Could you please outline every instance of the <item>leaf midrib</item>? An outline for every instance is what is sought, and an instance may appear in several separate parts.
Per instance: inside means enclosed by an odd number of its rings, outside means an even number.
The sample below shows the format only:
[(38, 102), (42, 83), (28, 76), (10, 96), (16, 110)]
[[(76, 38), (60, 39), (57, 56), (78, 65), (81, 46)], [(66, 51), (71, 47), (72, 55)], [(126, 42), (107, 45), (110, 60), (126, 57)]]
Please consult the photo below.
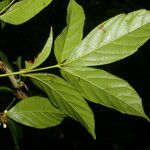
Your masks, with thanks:
[[(19, 9), (20, 9), (26, 5), (31, 2), (31, 0), (29, 1), (24, 2), (25, 3), (14, 10), (6, 12), (8, 13), (6, 14), (4, 14), (0, 16), (8, 15), (18, 10)], [(21, 3), (21, 2), (20, 0), (19, 2), (15, 3), (16, 6), (17, 3)], [(23, 4), (23, 0), (22, 2)]]
[[(65, 53), (65, 49), (67, 40), (66, 36), (67, 38), (69, 31), (70, 33), (70, 26), (71, 20), (73, 20), (73, 19), (71, 16), (71, 19), (69, 20), (68, 20), (66, 28), (61, 32), (64, 32), (66, 30), (67, 31), (65, 37), (64, 44), (63, 45), (62, 52), (60, 60), (60, 63), (62, 63), (65, 58), (63, 58), (63, 57)], [(81, 17), (82, 20), (81, 15), (80, 17), (77, 21), (75, 24), (77, 24), (80, 20)], [(72, 11), (71, 13), (73, 13)], [(72, 14), (70, 15), (72, 16)]]
[[(93, 50), (88, 53), (85, 54), (85, 55), (78, 57), (77, 58), (70, 61), (67, 61), (60, 65), (64, 66), (72, 63), (85, 57), (98, 50), (99, 49), (100, 49), (108, 45), (113, 42), (114, 42), (119, 39), (127, 35), (133, 33), (131, 32), (136, 32), (136, 30), (137, 30), (141, 28), (142, 28), (148, 24), (150, 24), (150, 22), (147, 23), (142, 26), (141, 26), (138, 28), (134, 30), (129, 32), (126, 34), (122, 35), (115, 39), (110, 41), (107, 43), (106, 43), (100, 47)], [(144, 30), (144, 29), (143, 28), (143, 30)], [(82, 41), (81, 40), (81, 42), (82, 42)], [(79, 44), (80, 46), (80, 43)], [(76, 49), (75, 48), (75, 50), (76, 50)]]
[[(52, 88), (58, 95), (61, 96), (63, 99), (65, 99), (65, 102), (67, 102), (69, 104), (69, 106), (71, 106), (71, 108), (73, 108), (73, 111), (75, 111), (77, 116), (80, 118), (80, 120), (82, 120), (82, 123), (85, 125), (86, 125), (87, 128), (88, 128), (88, 131), (89, 129), (92, 130), (88, 127), (88, 125), (85, 120), (86, 123), (80, 114), (81, 113), (85, 116), (85, 114), (83, 114), (82, 112), (79, 113), (77, 112), (76, 109), (74, 109), (74, 107), (72, 105), (70, 105), (70, 103), (68, 101), (66, 101), (66, 99), (62, 95), (58, 93), (57, 90), (54, 89), (54, 88), (47, 84), (48, 84), (40, 80), (39, 81), (41, 81), (42, 83), (51, 88)], [(34, 79), (38, 80), (38, 78), (34, 77)], [(88, 114), (88, 117), (92, 118)], [(67, 114), (70, 116), (68, 113)], [(65, 111), (64, 113), (66, 113)], [(78, 118), (77, 121), (78, 121)], [(62, 110), (63, 111), (63, 110)], [(72, 116), (72, 115), (71, 115)], [(87, 115), (86, 115), (87, 116)], [(73, 118), (74, 118), (74, 117)]]
[(126, 103), (124, 101), (110, 93), (108, 92), (110, 91), (105, 90), (93, 83), (87, 80), (86, 80), (80, 76), (76, 74), (74, 74), (71, 72), (69, 72), (65, 70), (62, 68), (63, 70), (73, 75), (74, 76), (78, 77), (79, 78), (80, 78), (86, 82), (87, 82), (93, 85), (98, 88), (100, 88), (100, 89), (108, 94), (109, 94), (114, 97), (116, 97), (118, 100), (123, 101), (121, 102), (129, 106), (130, 107), (134, 110), (138, 112), (143, 116), (144, 115), (144, 117), (148, 118), (145, 116), (145, 114), (143, 114), (137, 110), (133, 107)]
[[(51, 86), (46, 83), (47, 82), (42, 82), (44, 81), (37, 79), (39, 78), (33, 77), (31, 76), (33, 75), (28, 75), (28, 76), (37, 80), (41, 82), (55, 91), (58, 95), (64, 99), (65, 99), (65, 103), (66, 101), (69, 105), (69, 107), (70, 105), (72, 109), (73, 107), (73, 111), (75, 111), (76, 112), (78, 116), (80, 116), (81, 119), (82, 117), (78, 114), (79, 113), (75, 110), (77, 109), (74, 109), (75, 108), (71, 105), (70, 104), (66, 99), (67, 98), (64, 98), (60, 93), (59, 95), (59, 91), (58, 93), (57, 90), (56, 90)], [(85, 122), (83, 119), (82, 120)]]
[[(14, 113), (50, 113), (54, 114), (55, 113), (56, 114), (64, 114), (62, 113), (58, 113), (60, 112), (56, 113), (55, 111), (35, 111), (29, 110), (31, 111), (11, 111)], [(54, 112), (54, 113), (53, 113), (53, 112)]]
[[(19, 6), (18, 8), (15, 8), (15, 10), (8, 11), (6, 14), (1, 15), (0, 17), (1, 19), (1, 16), (9, 15), (10, 14), (16, 11), (18, 11), (18, 9), (22, 9), (22, 7), (26, 7), (26, 5), (29, 5), (27, 4), (32, 3), (32, 0), (28, 1), (28, 0), (25, 1), (27, 2), (24, 2), (24, 4)], [(21, 3), (22, 2), (23, 3), (23, 1), (20, 1), (16, 3)], [(51, 1), (53, 0), (50, 0), (49, 4)], [(46, 5), (45, 4), (45, 6), (46, 6)], [(37, 11), (36, 10), (36, 12), (37, 12)]]
[[(31, 127), (32, 126), (38, 126), (39, 129), (41, 127), (41, 124), (40, 126), (38, 122), (38, 124), (33, 121), (34, 120), (30, 118), (30, 119), (26, 116), (23, 114), (18, 114), (22, 117), (25, 118), (28, 122), (29, 123), (25, 122), (25, 124), (32, 123)], [(32, 113), (33, 117), (41, 122), (42, 126), (45, 125), (46, 127), (50, 125), (49, 124), (48, 122), (45, 122), (41, 119), (36, 116), (34, 116), (36, 115)], [(60, 120), (56, 119), (54, 120), (56, 121), (60, 123), (61, 123), (61, 118)], [(20, 118), (16, 117), (15, 118), (15, 119), (20, 121)], [(13, 116), (14, 116), (14, 115), (13, 114)], [(46, 118), (46, 117), (45, 116), (45, 118)], [(22, 122), (22, 119), (21, 120)], [(53, 124), (53, 123), (52, 122), (52, 124)]]

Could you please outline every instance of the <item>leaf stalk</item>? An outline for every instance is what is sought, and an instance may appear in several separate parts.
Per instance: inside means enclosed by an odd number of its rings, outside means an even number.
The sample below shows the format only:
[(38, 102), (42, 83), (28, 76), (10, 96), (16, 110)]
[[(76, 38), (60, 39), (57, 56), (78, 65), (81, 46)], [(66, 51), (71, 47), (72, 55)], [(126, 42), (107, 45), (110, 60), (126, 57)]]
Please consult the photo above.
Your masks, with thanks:
[(56, 65), (51, 66), (40, 68), (35, 69), (31, 70), (29, 69), (25, 69), (15, 72), (7, 73), (5, 74), (1, 74), (0, 77), (6, 77), (14, 75), (18, 75), (23, 74), (35, 72), (46, 70), (54, 68), (60, 68), (60, 65), (58, 64)]

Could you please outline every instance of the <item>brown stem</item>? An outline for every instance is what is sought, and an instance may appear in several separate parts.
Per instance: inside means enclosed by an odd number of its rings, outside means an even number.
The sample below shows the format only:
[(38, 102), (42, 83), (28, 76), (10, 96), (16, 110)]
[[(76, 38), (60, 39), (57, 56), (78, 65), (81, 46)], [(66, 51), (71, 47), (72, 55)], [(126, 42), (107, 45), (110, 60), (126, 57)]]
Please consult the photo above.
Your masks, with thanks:
[[(18, 79), (13, 75), (12, 75), (8, 76), (8, 77), (13, 87), (16, 91), (14, 94), (15, 97), (17, 97), (13, 99), (13, 100), (10, 104), (6, 109), (7, 109), (11, 106), (16, 98), (17, 98), (17, 99), (21, 100), (29, 96), (27, 96), (27, 95), (23, 90), (23, 88), (27, 89), (27, 86), (22, 82), (18, 82)], [(3, 124), (3, 128), (6, 128), (7, 126), (7, 114), (6, 116), (7, 110), (4, 110), (6, 111), (0, 113), (0, 125), (1, 123)], [(0, 61), (0, 69), (3, 73), (7, 74), (11, 74), (12, 72), (3, 61)]]
[[(8, 77), (14, 89), (16, 89), (16, 93), (13, 95), (15, 95), (17, 99), (23, 99), (27, 97), (28, 97), (26, 93), (22, 90), (22, 88), (26, 88), (27, 89), (26, 85), (22, 82), (19, 82), (17, 78), (13, 75), (9, 76)], [(0, 70), (2, 70), (5, 74), (9, 74), (12, 73), (12, 72), (3, 61), (0, 61)]]

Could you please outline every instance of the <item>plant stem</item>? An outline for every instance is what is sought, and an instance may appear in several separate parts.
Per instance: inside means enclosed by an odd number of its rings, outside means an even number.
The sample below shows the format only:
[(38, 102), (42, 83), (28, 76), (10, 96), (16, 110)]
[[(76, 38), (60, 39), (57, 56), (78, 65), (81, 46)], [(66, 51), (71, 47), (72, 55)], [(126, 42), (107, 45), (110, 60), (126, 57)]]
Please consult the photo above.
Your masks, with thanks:
[(18, 81), (18, 79), (14, 76), (16, 75), (12, 75), (13, 73), (7, 66), (3, 61), (0, 61), (0, 69), (5, 73), (3, 74), (7, 74), (11, 75), (9, 76), (8, 77), (12, 85), (15, 90), (15, 93), (14, 94), (16, 98), (20, 100), (25, 98), (28, 97), (27, 95), (23, 90), (23, 88), (27, 89), (27, 87), (22, 81)]
[(7, 77), (13, 75), (18, 75), (24, 73), (23, 71), (17, 71), (19, 72), (14, 72), (6, 74), (1, 74), (0, 77)]
[[(4, 72), (4, 74), (12, 74), (12, 72), (3, 61), (0, 61), (0, 70)], [(9, 78), (9, 79), (12, 84), (12, 85), (16, 90), (18, 87), (18, 82), (14, 75), (11, 75), (7, 77)]]
[(56, 65), (47, 67), (39, 68), (31, 70), (26, 69), (15, 72), (7, 73), (5, 74), (1, 74), (0, 77), (8, 77), (9, 76), (23, 74), (30, 73), (39, 71), (46, 70), (54, 68), (60, 68), (59, 64)]
[(8, 9), (15, 1), (16, 0), (12, 0), (5, 8), (0, 11), (0, 15)]

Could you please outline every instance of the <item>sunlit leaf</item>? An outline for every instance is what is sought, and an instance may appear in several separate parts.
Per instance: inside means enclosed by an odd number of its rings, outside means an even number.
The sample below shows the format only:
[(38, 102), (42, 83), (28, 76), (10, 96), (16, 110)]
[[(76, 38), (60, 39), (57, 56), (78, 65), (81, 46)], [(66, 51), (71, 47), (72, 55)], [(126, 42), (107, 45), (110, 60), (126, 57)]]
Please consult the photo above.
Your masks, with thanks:
[(78, 92), (69, 84), (64, 80), (56, 75), (43, 73), (38, 73), (34, 74), (30, 74), (24, 75), (30, 77), (34, 84), (36, 85), (42, 90), (47, 93), (47, 94), (49, 98), (52, 103), (66, 114), (77, 121), (78, 121), (85, 127), (86, 127), (89, 132), (95, 139), (95, 131), (94, 133), (95, 126), (93, 114), (92, 110), (90, 108), (86, 102)]
[(63, 62), (72, 52), (74, 49), (78, 44), (81, 41), (83, 33), (83, 27), (85, 18), (84, 13), (84, 12), (81, 6), (77, 4), (74, 0), (70, 0), (70, 2), (68, 6), (67, 15), (67, 25), (62, 32), (57, 38), (55, 42), (55, 54), (56, 58), (59, 63)]
[(11, 0), (4, 0), (0, 1), (0, 11), (1, 11), (9, 4)]
[(7, 116), (16, 121), (22, 124), (33, 127), (38, 128), (43, 128), (52, 127), (57, 125), (61, 123), (66, 115), (64, 115), (64, 113), (52, 105), (48, 99), (43, 97), (35, 96), (34, 97), (30, 97), (26, 98), (18, 103), (12, 108), (7, 112)]
[(149, 120), (147, 116), (145, 114), (143, 108), (141, 99), (137, 93), (126, 81), (100, 69), (91, 68), (87, 67), (83, 68), (77, 67), (63, 67), (61, 71), (64, 78), (80, 91), (80, 92), (84, 97), (92, 102), (100, 104), (117, 110), (123, 113), (139, 116), (143, 117)]
[(51, 27), (51, 31), (48, 39), (43, 49), (39, 55), (38, 54), (37, 59), (36, 57), (33, 63), (31, 63), (26, 61), (25, 63), (26, 65), (26, 69), (33, 69), (37, 67), (43, 63), (48, 57), (50, 54), (52, 46), (53, 36), (52, 28)]
[(51, 0), (21, 0), (21, 1), (14, 3), (4, 14), (0, 16), (0, 19), (8, 23), (16, 25), (21, 24), (27, 21), (33, 17), (37, 14), (43, 9), (47, 6), (53, 1)]
[(135, 11), (128, 14), (121, 14), (114, 17), (99, 25), (87, 35), (87, 37), (78, 45), (64, 64), (64, 65), (85, 66), (93, 66), (107, 64), (124, 58), (132, 54), (137, 51), (138, 48), (147, 41), (150, 37), (150, 11), (142, 9), (142, 10)]

